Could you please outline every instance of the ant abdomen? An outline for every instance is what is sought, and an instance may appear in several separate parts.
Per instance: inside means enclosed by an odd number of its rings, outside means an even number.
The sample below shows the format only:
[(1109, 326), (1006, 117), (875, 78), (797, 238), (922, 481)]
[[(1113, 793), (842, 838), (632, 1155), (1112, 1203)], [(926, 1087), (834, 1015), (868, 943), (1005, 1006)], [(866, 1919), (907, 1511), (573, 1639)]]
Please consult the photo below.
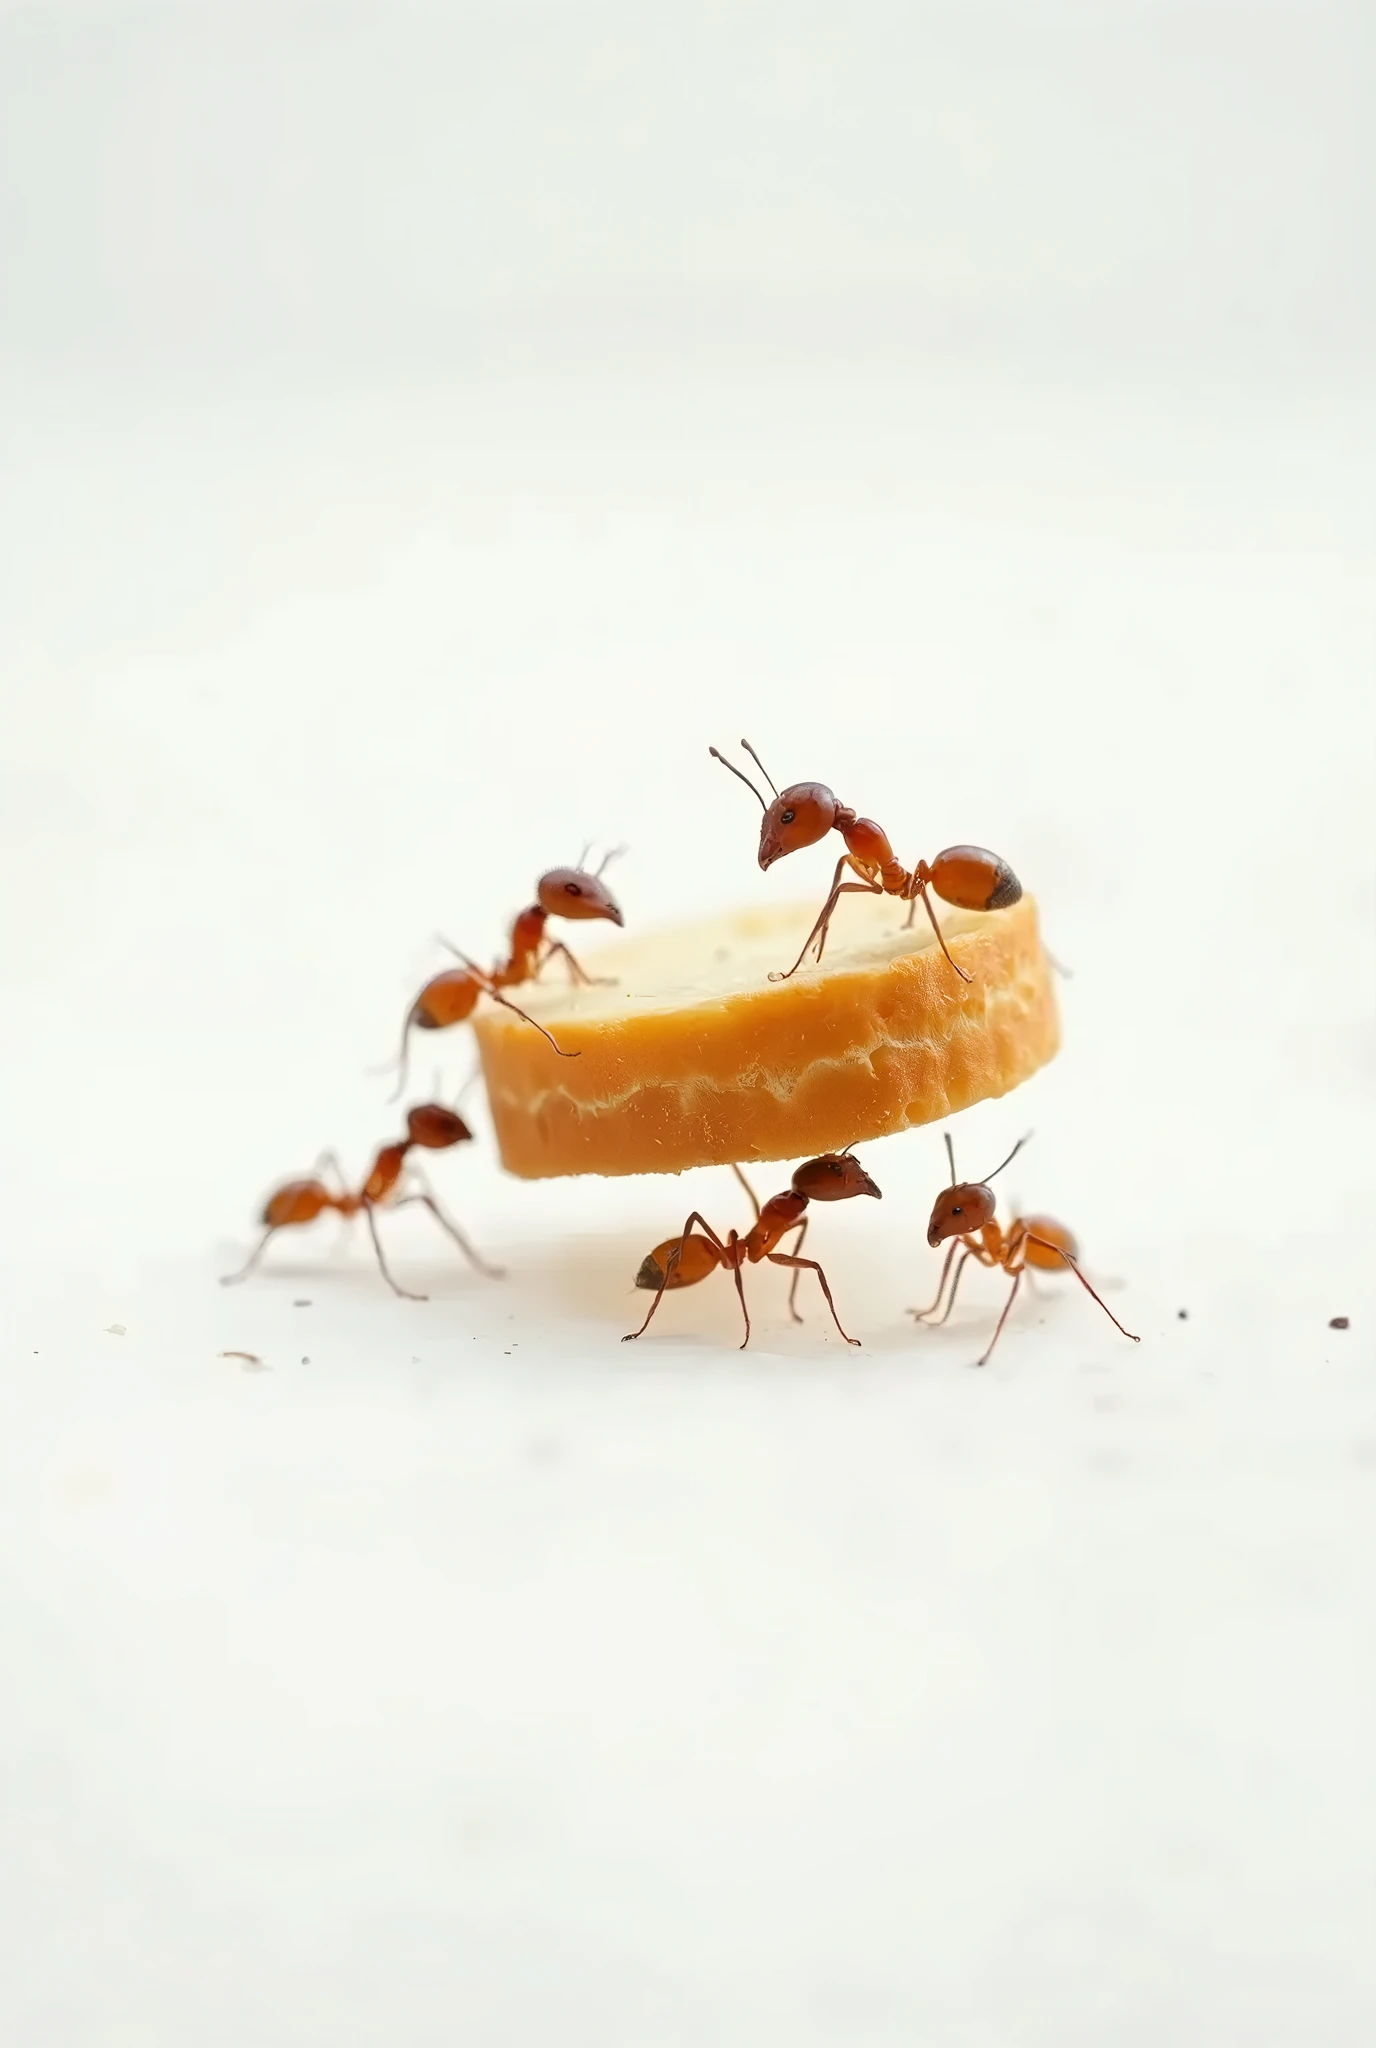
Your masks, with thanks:
[(1019, 880), (1007, 863), (989, 850), (969, 845), (959, 845), (942, 850), (928, 866), (929, 884), (944, 901), (967, 910), (986, 911), (1011, 907), (1021, 899), (1022, 889)]
[(288, 1183), (274, 1192), (265, 1205), (260, 1220), (267, 1228), (278, 1228), (309, 1223), (317, 1219), (324, 1209), (332, 1205), (329, 1192), (321, 1182), (313, 1179)]
[(458, 968), (442, 971), (425, 985), (416, 998), (409, 1016), (409, 1023), (416, 1028), (427, 1030), (443, 1029), (466, 1020), (472, 1013), (482, 992), (481, 986), (469, 969)]
[(1064, 1226), (1049, 1218), (1036, 1216), (1023, 1218), (1023, 1226), (1028, 1234), (1023, 1253), (1027, 1265), (1046, 1270), (1061, 1271), (1065, 1267), (1060, 1252), (1072, 1259), (1078, 1258), (1078, 1244), (1072, 1233)]
[[(635, 1286), (647, 1290), (674, 1289), (697, 1284), (717, 1268), (717, 1252), (708, 1239), (695, 1233), (687, 1237), (666, 1240), (644, 1259), (637, 1273)], [(677, 1247), (680, 1255), (670, 1269), (669, 1262)]]

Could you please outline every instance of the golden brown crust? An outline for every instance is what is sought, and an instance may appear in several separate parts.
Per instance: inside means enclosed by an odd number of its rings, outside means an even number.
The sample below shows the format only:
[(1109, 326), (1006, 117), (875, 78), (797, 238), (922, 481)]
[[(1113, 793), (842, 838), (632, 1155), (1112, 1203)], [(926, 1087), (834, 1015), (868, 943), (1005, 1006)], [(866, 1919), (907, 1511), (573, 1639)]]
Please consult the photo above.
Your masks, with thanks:
[(577, 1058), (559, 1058), (536, 1032), (506, 1012), (483, 1005), (474, 1024), (503, 1164), (520, 1177), (681, 1171), (694, 1166), (800, 1158), (924, 1124), (1016, 1086), (1055, 1054), (1060, 1034), (1050, 968), (1041, 946), (1034, 901), (1026, 898), (1010, 909), (988, 913), (940, 910), (947, 942), (971, 983), (958, 980), (927, 929), (902, 930), (908, 906), (888, 899), (849, 901), (836, 919), (822, 967), (809, 964), (788, 981), (770, 983), (767, 973), (792, 961), (814, 919), (815, 905), (752, 911), (627, 941), (588, 961), (591, 972), (618, 977), (614, 988), (571, 989), (553, 979), (521, 991), (522, 1004)]

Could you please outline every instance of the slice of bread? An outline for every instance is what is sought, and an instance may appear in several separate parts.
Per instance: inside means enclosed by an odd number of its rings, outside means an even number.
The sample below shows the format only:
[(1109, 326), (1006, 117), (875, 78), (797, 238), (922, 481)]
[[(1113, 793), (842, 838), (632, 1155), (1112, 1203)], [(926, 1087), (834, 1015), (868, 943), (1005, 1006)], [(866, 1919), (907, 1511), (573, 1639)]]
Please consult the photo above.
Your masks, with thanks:
[(962, 983), (943, 956), (923, 915), (906, 930), (907, 905), (893, 899), (851, 897), (839, 905), (821, 967), (810, 962), (785, 982), (767, 976), (792, 964), (815, 916), (817, 904), (745, 911), (624, 941), (587, 958), (589, 972), (616, 977), (614, 986), (569, 987), (555, 961), (542, 981), (512, 994), (575, 1058), (559, 1058), (540, 1035), (509, 1012), (484, 1004), (474, 1021), (503, 1164), (519, 1177), (670, 1172), (706, 1165), (801, 1158), (925, 1123), (1012, 1089), (1056, 1054), (1059, 1016), (1032, 899), (989, 914), (938, 908), (951, 952), (972, 980)]

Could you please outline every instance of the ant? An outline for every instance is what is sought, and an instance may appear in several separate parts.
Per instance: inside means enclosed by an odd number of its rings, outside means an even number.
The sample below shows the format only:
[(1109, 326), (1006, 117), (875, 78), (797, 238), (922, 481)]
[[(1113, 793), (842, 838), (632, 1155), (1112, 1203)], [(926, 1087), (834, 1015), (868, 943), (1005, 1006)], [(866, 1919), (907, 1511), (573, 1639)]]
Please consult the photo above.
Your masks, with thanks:
[[(819, 1262), (797, 1256), (809, 1225), (805, 1213), (810, 1201), (831, 1201), (866, 1195), (881, 1198), (881, 1191), (849, 1152), (823, 1154), (802, 1164), (793, 1174), (790, 1189), (772, 1197), (762, 1208), (739, 1165), (732, 1169), (755, 1210), (755, 1225), (743, 1238), (733, 1228), (724, 1242), (697, 1210), (688, 1215), (682, 1235), (659, 1245), (642, 1263), (635, 1279), (637, 1288), (657, 1290), (641, 1328), (622, 1339), (630, 1342), (644, 1334), (666, 1290), (697, 1284), (718, 1266), (732, 1272), (746, 1326), (741, 1350), (749, 1343), (751, 1326), (741, 1277), (744, 1263), (768, 1261), (794, 1269), (788, 1306), (795, 1323), (803, 1320), (795, 1308), (795, 1296), (802, 1270), (815, 1270), (838, 1331), (849, 1345), (860, 1344), (841, 1327), (827, 1278)], [(793, 1228), (798, 1229), (792, 1255), (775, 1249)], [(693, 1223), (700, 1224), (705, 1235), (692, 1234)]]
[[(979, 911), (1002, 909), (1017, 903), (1023, 892), (1018, 878), (1000, 857), (982, 848), (962, 844), (942, 850), (931, 864), (921, 861), (909, 872), (896, 858), (883, 828), (840, 803), (830, 789), (818, 783), (799, 783), (779, 792), (753, 747), (744, 739), (740, 742), (774, 791), (774, 804), (768, 805), (752, 781), (712, 746), (708, 751), (751, 789), (764, 810), (758, 856), (760, 869), (767, 870), (777, 859), (820, 841), (833, 828), (842, 834), (847, 850), (837, 864), (830, 893), (793, 967), (785, 973), (772, 972), (770, 980), (785, 980), (797, 972), (815, 942), (817, 963), (822, 959), (829, 925), (841, 893), (890, 894), (910, 904), (906, 929), (912, 925), (919, 896), (947, 961), (962, 981), (972, 981), (952, 958), (931, 904), (928, 889), (955, 907)], [(860, 877), (858, 881), (841, 880), (848, 869)]]
[(455, 1111), (432, 1102), (408, 1110), (406, 1139), (380, 1147), (370, 1171), (357, 1193), (351, 1191), (334, 1153), (323, 1153), (316, 1167), (330, 1166), (343, 1186), (335, 1193), (318, 1176), (285, 1183), (270, 1196), (259, 1219), (266, 1226), (262, 1237), (243, 1267), (222, 1279), (225, 1285), (241, 1282), (256, 1265), (271, 1237), (280, 1229), (309, 1224), (329, 1208), (348, 1218), (362, 1211), (367, 1222), (382, 1275), (395, 1294), (418, 1301), (428, 1297), (405, 1290), (394, 1279), (386, 1263), (373, 1211), (383, 1205), (395, 1208), (418, 1202), (426, 1206), (475, 1267), (492, 1277), (501, 1277), (501, 1269), (485, 1262), (427, 1189), (397, 1195), (407, 1156), (414, 1146), (439, 1151), (470, 1140), (473, 1132)]
[[(1079, 1268), (1077, 1242), (1069, 1230), (1048, 1217), (1013, 1218), (1005, 1232), (995, 1219), (996, 1199), (988, 1183), (1011, 1162), (1028, 1139), (1020, 1139), (1006, 1159), (981, 1183), (959, 1183), (950, 1133), (944, 1133), (952, 1184), (936, 1198), (926, 1236), (931, 1247), (951, 1239), (936, 1298), (927, 1310), (910, 1310), (917, 1320), (943, 1325), (950, 1315), (963, 1269), (971, 1256), (987, 1268), (1000, 1268), (1013, 1277), (1013, 1284), (991, 1340), (978, 1365), (986, 1364), (997, 1342), (1020, 1287), (1025, 1267), (1058, 1271), (1066, 1265), (1125, 1337), (1141, 1342), (1118, 1321)], [(936, 1316), (957, 1250), (962, 1249), (942, 1315)]]
[(567, 919), (605, 919), (620, 927), (624, 924), (622, 912), (600, 877), (620, 849), (608, 853), (594, 874), (580, 867), (554, 869), (541, 876), (536, 886), (536, 901), (518, 915), (511, 929), (509, 957), (486, 971), (446, 940), (440, 941), (463, 964), (434, 976), (421, 990), (405, 1017), (395, 1101), (406, 1085), (408, 1040), (412, 1029), (437, 1030), (467, 1021), (484, 993), (542, 1033), (560, 1057), (578, 1057), (563, 1050), (549, 1031), (500, 992), (504, 989), (537, 978), (544, 965), (558, 953), (566, 959), (572, 981), (592, 986), (596, 978), (588, 975), (563, 941), (545, 938), (547, 921), (555, 916)]

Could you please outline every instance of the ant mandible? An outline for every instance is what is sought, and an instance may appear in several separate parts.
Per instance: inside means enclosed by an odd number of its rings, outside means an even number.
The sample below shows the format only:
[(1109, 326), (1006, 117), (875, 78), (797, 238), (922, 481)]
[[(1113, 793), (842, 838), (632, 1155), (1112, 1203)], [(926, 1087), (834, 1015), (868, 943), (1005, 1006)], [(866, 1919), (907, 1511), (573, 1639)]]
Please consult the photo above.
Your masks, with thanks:
[(269, 1197), (260, 1217), (265, 1232), (243, 1267), (221, 1280), (226, 1285), (242, 1281), (257, 1263), (271, 1238), (281, 1229), (309, 1224), (328, 1209), (348, 1218), (362, 1212), (367, 1222), (381, 1273), (396, 1295), (417, 1301), (428, 1298), (400, 1287), (387, 1267), (373, 1211), (382, 1205), (397, 1208), (418, 1202), (424, 1205), (477, 1269), (493, 1277), (501, 1277), (501, 1269), (486, 1263), (426, 1188), (397, 1195), (408, 1153), (415, 1147), (440, 1151), (472, 1139), (471, 1129), (454, 1110), (430, 1102), (407, 1111), (407, 1138), (380, 1148), (369, 1173), (356, 1193), (350, 1190), (334, 1153), (322, 1154), (316, 1169), (329, 1165), (343, 1186), (335, 1192), (316, 1176), (283, 1184)]
[[(943, 849), (930, 864), (920, 860), (910, 872), (897, 860), (883, 828), (839, 802), (830, 789), (816, 782), (791, 785), (780, 793), (752, 745), (740, 741), (774, 792), (774, 802), (768, 805), (752, 781), (713, 746), (708, 751), (751, 789), (764, 810), (758, 857), (761, 870), (767, 870), (777, 859), (821, 840), (832, 829), (839, 831), (848, 850), (838, 862), (829, 896), (792, 969), (770, 974), (770, 980), (784, 980), (795, 974), (815, 942), (817, 962), (821, 961), (831, 918), (842, 893), (888, 894), (910, 903), (907, 928), (911, 928), (919, 896), (947, 961), (963, 982), (972, 980), (953, 960), (931, 904), (928, 889), (955, 907), (983, 911), (1007, 908), (1021, 900), (1022, 886), (1008, 864), (986, 849), (964, 844)], [(841, 877), (849, 869), (862, 879), (845, 883)]]
[[(787, 1303), (794, 1321), (802, 1322), (794, 1303), (802, 1270), (815, 1270), (838, 1331), (849, 1345), (860, 1344), (841, 1327), (826, 1275), (818, 1262), (797, 1256), (809, 1225), (805, 1213), (810, 1201), (831, 1201), (866, 1195), (879, 1198), (882, 1192), (848, 1151), (818, 1156), (800, 1165), (793, 1175), (790, 1187), (761, 1206), (739, 1165), (732, 1169), (754, 1208), (756, 1221), (743, 1238), (733, 1228), (724, 1242), (699, 1211), (690, 1213), (680, 1236), (660, 1244), (642, 1263), (634, 1282), (638, 1288), (657, 1291), (640, 1329), (622, 1339), (630, 1342), (644, 1334), (666, 1290), (695, 1285), (719, 1266), (732, 1272), (745, 1323), (742, 1350), (749, 1344), (751, 1326), (742, 1283), (742, 1265), (765, 1260), (794, 1269)], [(791, 1255), (775, 1249), (795, 1227), (798, 1232)], [(693, 1234), (693, 1223), (700, 1224), (705, 1235)]]
[[(988, 1183), (1011, 1162), (1028, 1139), (1020, 1139), (1006, 1159), (981, 1183), (958, 1183), (950, 1134), (944, 1133), (952, 1184), (936, 1198), (926, 1236), (931, 1247), (951, 1239), (935, 1300), (927, 1310), (910, 1310), (917, 1320), (942, 1325), (950, 1315), (963, 1269), (971, 1256), (987, 1268), (1000, 1268), (1013, 1277), (1013, 1284), (989, 1345), (977, 1365), (986, 1364), (997, 1342), (1019, 1290), (1025, 1267), (1057, 1271), (1067, 1266), (1125, 1337), (1141, 1342), (1118, 1321), (1079, 1268), (1077, 1242), (1069, 1230), (1047, 1217), (1013, 1218), (1005, 1232), (995, 1219), (996, 1199)], [(936, 1317), (957, 1250), (961, 1251), (943, 1313)]]
[(594, 874), (581, 867), (554, 869), (541, 876), (536, 886), (536, 901), (520, 913), (512, 925), (508, 958), (486, 971), (446, 940), (440, 941), (463, 964), (434, 976), (419, 992), (405, 1019), (394, 1100), (405, 1090), (409, 1040), (411, 1029), (438, 1030), (466, 1021), (485, 994), (542, 1033), (560, 1057), (577, 1057), (561, 1048), (550, 1032), (500, 992), (504, 989), (537, 978), (544, 965), (557, 954), (565, 958), (573, 982), (592, 986), (595, 979), (587, 974), (564, 941), (545, 938), (549, 918), (609, 920), (619, 927), (624, 924), (623, 914), (601, 877), (620, 849), (608, 853)]

